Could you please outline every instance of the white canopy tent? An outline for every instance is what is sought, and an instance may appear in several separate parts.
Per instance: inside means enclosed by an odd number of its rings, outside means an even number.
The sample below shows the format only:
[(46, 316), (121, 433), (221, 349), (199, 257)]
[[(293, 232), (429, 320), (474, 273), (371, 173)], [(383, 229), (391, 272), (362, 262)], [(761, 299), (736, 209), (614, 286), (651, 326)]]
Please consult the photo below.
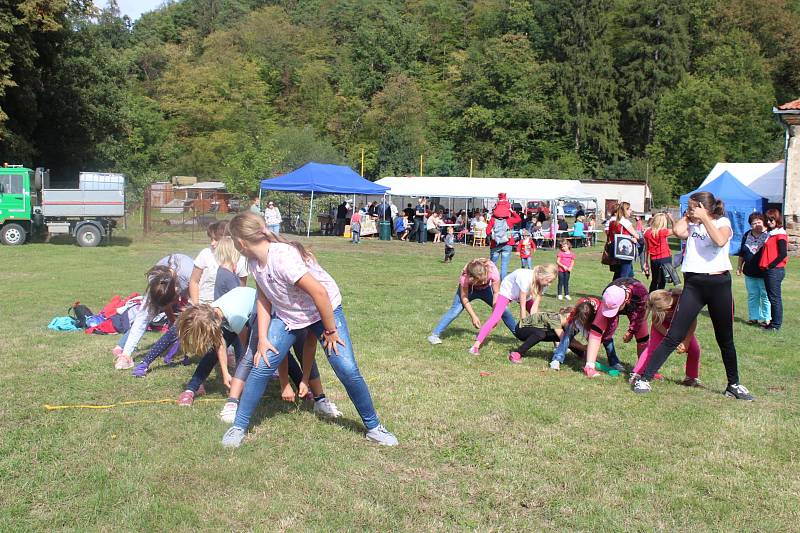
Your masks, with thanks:
[(385, 177), (375, 183), (391, 188), (388, 193), (394, 196), (454, 198), (496, 198), (499, 192), (505, 192), (509, 198), (520, 200), (542, 200), (547, 201), (570, 200), (595, 200), (595, 196), (582, 190), (580, 180), (492, 178), (445, 177)]
[(780, 204), (784, 203), (784, 188), (785, 166), (784, 162), (770, 163), (726, 163), (722, 162), (716, 164), (699, 187), (699, 189), (711, 182), (727, 171), (735, 177), (743, 184), (759, 195), (767, 199), (768, 203)]

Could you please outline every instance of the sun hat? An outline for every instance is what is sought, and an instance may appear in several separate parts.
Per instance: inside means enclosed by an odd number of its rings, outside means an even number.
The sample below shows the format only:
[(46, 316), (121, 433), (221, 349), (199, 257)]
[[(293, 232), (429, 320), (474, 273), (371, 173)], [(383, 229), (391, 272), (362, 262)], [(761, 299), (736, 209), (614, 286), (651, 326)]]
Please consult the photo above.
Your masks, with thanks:
[(608, 318), (612, 318), (618, 314), (620, 308), (624, 303), (626, 299), (626, 291), (621, 287), (615, 285), (611, 285), (603, 292), (600, 310), (602, 315)]

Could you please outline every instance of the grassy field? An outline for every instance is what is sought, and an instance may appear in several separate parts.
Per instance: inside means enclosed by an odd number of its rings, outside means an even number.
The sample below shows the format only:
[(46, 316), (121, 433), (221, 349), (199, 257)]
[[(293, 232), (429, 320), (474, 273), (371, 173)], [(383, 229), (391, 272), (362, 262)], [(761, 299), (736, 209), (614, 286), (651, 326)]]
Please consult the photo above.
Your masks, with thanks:
[[(42, 404), (112, 404), (127, 400), (176, 399), (194, 368), (156, 366), (146, 379), (133, 379), (128, 371), (114, 371), (110, 352), (116, 338), (47, 331), (46, 324), (77, 299), (97, 309), (114, 294), (143, 290), (145, 269), (165, 254), (176, 250), (194, 256), (205, 242), (174, 233), (146, 240), (133, 233), (109, 247), (82, 249), (67, 243), (0, 247), (0, 381), (5, 392), (0, 399), (0, 530), (182, 530), (443, 531), (452, 530), (689, 531), (796, 531), (800, 522), (800, 428), (798, 340), (798, 262), (790, 262), (784, 287), (785, 321), (781, 334), (769, 334), (747, 325), (743, 279), (735, 279), (737, 345), (742, 381), (758, 399), (752, 404), (723, 398), (724, 372), (707, 316), (701, 317), (697, 332), (703, 349), (701, 376), (706, 388), (686, 389), (675, 382), (683, 376), (683, 358), (674, 354), (663, 370), (668, 379), (647, 396), (633, 395), (622, 378), (585, 379), (574, 357), (558, 373), (546, 369), (550, 346), (536, 347), (521, 365), (511, 365), (505, 357), (515, 342), (500, 325), (476, 358), (466, 353), (475, 333), (464, 313), (443, 336), (444, 343), (432, 348), (425, 339), (452, 299), (459, 268), (478, 251), (458, 246), (454, 264), (441, 264), (442, 245), (368, 241), (356, 248), (340, 238), (311, 238), (312, 248), (340, 286), (359, 361), (384, 424), (400, 438), (401, 446), (389, 450), (366, 443), (358, 416), (326, 362), (319, 364), (327, 391), (345, 415), (338, 423), (321, 422), (305, 409), (281, 402), (276, 386), (271, 386), (248, 441), (237, 451), (222, 450), (219, 441), (226, 427), (216, 418), (224, 393), (214, 373), (205, 401), (184, 409), (172, 404), (128, 405), (105, 410), (73, 409), (47, 412)], [(579, 250), (572, 295), (597, 294), (611, 277), (599, 263), (599, 248)], [(635, 346), (618, 343), (623, 362), (633, 364)], [(551, 290), (542, 308), (554, 310), (560, 307)], [(552, 259), (552, 252), (538, 252), (534, 263)], [(488, 317), (488, 308), (476, 304), (479, 316)], [(150, 333), (141, 344), (146, 348), (157, 337)]]

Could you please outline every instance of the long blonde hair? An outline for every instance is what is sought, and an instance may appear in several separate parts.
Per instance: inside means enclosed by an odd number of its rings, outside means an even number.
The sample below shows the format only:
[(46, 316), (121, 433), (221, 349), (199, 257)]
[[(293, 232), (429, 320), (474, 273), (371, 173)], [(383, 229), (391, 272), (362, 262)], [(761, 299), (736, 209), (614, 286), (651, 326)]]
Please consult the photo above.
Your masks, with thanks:
[(656, 213), (652, 218), (650, 222), (650, 227), (653, 232), (657, 232), (667, 227), (667, 218), (666, 214), (662, 213)]
[(651, 317), (652, 323), (658, 325), (662, 325), (665, 321), (668, 314), (673, 307), (674, 303), (680, 296), (682, 292), (682, 287), (676, 287), (671, 289), (662, 289), (653, 291), (649, 296), (646, 305), (647, 312)]
[(207, 304), (201, 304), (189, 307), (182, 312), (175, 323), (181, 347), (184, 353), (196, 355), (202, 355), (212, 349), (217, 348), (222, 338), (222, 320), (217, 314), (212, 306)]
[[(530, 289), (531, 294), (542, 295), (546, 287), (556, 278), (558, 270), (556, 264), (544, 264), (542, 265), (538, 265), (533, 268), (533, 278)], [(550, 281), (544, 282), (545, 278), (550, 278)]]
[(231, 265), (235, 268), (240, 259), (241, 255), (236, 249), (232, 237), (226, 235), (220, 239), (214, 252), (215, 259), (220, 266), (227, 265)]
[(305, 262), (316, 262), (316, 259), (312, 253), (300, 243), (296, 241), (291, 241), (278, 234), (272, 232), (267, 229), (263, 218), (255, 213), (247, 211), (236, 215), (230, 222), (228, 226), (228, 231), (233, 239), (251, 243), (256, 243), (266, 241), (272, 243), (278, 243), (289, 244), (298, 251)]

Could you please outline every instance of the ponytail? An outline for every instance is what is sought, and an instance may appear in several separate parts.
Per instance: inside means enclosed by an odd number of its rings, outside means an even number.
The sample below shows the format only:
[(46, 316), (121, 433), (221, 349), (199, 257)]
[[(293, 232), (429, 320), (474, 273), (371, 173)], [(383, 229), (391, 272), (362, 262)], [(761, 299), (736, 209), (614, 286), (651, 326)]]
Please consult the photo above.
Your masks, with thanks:
[(705, 191), (701, 191), (695, 193), (690, 196), (690, 199), (699, 203), (706, 209), (713, 218), (719, 218), (725, 216), (725, 208), (724, 203), (721, 199), (717, 199), (712, 193)]
[(177, 296), (176, 285), (176, 274), (174, 270), (166, 266), (160, 265), (156, 265), (147, 271), (146, 275), (148, 282), (146, 303), (148, 310), (152, 313), (156, 313), (174, 302)]
[(233, 239), (253, 243), (257, 243), (265, 240), (271, 243), (279, 243), (288, 244), (296, 249), (306, 263), (312, 263), (317, 261), (312, 252), (297, 241), (291, 241), (279, 234), (274, 233), (267, 229), (263, 218), (255, 213), (247, 211), (236, 215), (227, 226), (227, 230)]

